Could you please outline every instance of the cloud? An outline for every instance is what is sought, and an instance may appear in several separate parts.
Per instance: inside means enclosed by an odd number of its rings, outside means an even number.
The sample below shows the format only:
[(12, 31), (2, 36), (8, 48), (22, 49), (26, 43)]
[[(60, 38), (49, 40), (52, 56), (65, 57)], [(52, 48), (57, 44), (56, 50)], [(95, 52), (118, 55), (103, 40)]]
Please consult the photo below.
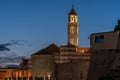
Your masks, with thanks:
[(24, 45), (25, 43), (25, 41), (19, 40), (11, 40), (11, 43), (17, 45)]
[(12, 58), (18, 56), (17, 54), (13, 52), (6, 51), (2, 52), (4, 51), (0, 52), (0, 57), (11, 57)]
[[(27, 41), (21, 40), (12, 40), (8, 43), (0, 44), (0, 52), (3, 51), (10, 51), (10, 47), (9, 49), (8, 46), (19, 45), (24, 45), (29, 43)], [(26, 45), (28, 46), (30, 45)]]
[(11, 43), (17, 45), (26, 45), (27, 43), (27, 46), (30, 46), (30, 44), (28, 44), (28, 42), (24, 40), (11, 40)]
[(10, 49), (6, 46), (11, 46), (13, 44), (9, 43), (4, 43), (6, 44), (0, 44), (0, 51), (10, 51)]

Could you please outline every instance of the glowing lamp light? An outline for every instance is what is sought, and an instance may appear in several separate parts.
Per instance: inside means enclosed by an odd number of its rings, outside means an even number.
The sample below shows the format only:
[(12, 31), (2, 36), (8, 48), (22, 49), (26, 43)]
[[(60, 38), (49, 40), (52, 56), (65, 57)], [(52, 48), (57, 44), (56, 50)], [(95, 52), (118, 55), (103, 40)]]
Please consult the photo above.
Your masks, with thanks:
[(48, 74), (48, 80), (50, 80), (51, 76), (52, 75)]
[(79, 52), (84, 53), (85, 53), (85, 50), (83, 49)]

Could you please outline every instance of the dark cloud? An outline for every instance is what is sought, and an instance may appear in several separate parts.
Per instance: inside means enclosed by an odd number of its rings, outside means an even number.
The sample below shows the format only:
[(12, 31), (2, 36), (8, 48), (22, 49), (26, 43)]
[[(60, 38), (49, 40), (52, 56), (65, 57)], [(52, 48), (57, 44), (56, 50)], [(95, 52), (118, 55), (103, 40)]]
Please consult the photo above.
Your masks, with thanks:
[(6, 46), (11, 46), (13, 44), (9, 43), (4, 43), (6, 44), (0, 44), (0, 51), (9, 51), (10, 49)]
[(11, 43), (17, 45), (23, 45), (28, 44), (28, 42), (23, 40), (11, 40)]
[[(29, 43), (27, 41), (21, 40), (12, 40), (8, 43), (0, 44), (0, 52), (3, 51), (10, 51), (10, 47), (9, 49), (8, 46), (17, 45), (24, 45)], [(29, 46), (30, 45), (28, 45), (28, 46)]]

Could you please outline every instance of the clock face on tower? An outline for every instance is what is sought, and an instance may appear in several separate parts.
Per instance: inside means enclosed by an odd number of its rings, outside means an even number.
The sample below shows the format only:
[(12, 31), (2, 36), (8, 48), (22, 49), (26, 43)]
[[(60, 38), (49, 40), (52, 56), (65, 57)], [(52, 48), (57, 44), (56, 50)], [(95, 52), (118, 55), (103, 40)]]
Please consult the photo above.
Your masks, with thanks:
[(70, 28), (70, 33), (73, 34), (74, 34), (75, 30), (75, 28), (76, 27), (72, 26)]

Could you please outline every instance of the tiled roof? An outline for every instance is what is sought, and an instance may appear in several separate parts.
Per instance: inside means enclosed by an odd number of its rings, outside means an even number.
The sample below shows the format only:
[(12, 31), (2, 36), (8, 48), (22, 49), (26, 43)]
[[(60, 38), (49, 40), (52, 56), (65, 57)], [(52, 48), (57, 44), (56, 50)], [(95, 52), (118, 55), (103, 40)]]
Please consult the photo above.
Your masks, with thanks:
[(72, 6), (71, 12), (70, 10), (69, 15), (77, 15), (77, 13), (76, 13), (74, 8)]
[(43, 54), (41, 55), (46, 54), (58, 53), (59, 51), (59, 47), (57, 45), (53, 44), (50, 45), (44, 49), (41, 50), (31, 55), (40, 55)]

